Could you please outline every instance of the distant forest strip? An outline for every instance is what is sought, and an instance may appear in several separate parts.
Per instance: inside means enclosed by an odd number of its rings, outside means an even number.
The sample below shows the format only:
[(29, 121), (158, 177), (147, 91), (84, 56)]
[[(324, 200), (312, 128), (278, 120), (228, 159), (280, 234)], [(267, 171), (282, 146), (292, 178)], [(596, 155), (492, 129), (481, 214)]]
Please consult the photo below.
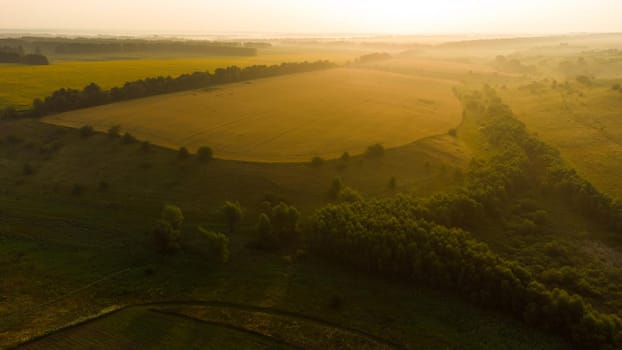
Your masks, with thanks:
[(38, 51), (48, 54), (105, 54), (110, 53), (114, 54), (125, 53), (160, 53), (173, 52), (177, 54), (182, 53), (222, 56), (253, 56), (257, 54), (257, 49), (272, 46), (269, 42), (216, 41), (196, 40), (162, 40), (103, 38), (64, 38), (25, 37), (21, 38), (10, 38), (0, 39), (0, 46), (15, 47), (22, 47), (34, 51)]
[(622, 205), (596, 190), (590, 183), (565, 166), (557, 151), (529, 134), (524, 124), (517, 120), (490, 87), (481, 92), (463, 94), (461, 98), (465, 105), (465, 113), (482, 123), (481, 134), (496, 152), (490, 159), (474, 162), (463, 187), (457, 191), (422, 199), (404, 195), (389, 198), (331, 205), (315, 213), (309, 240), (313, 249), (320, 254), (365, 271), (451, 290), (459, 293), (472, 302), (508, 313), (530, 325), (557, 333), (583, 349), (619, 349), (622, 345), (622, 319), (617, 315), (604, 313), (596, 309), (569, 286), (547, 286), (524, 266), (495, 254), (487, 245), (472, 238), (467, 231), (497, 225), (500, 235), (538, 233), (538, 223), (547, 213), (523, 207), (519, 217), (508, 215), (520, 200), (531, 197), (531, 191), (540, 191), (572, 206), (577, 212), (618, 232), (622, 232)]
[(23, 49), (21, 46), (15, 47), (4, 46), (0, 46), (0, 63), (14, 63), (30, 65), (48, 65), (49, 63), (47, 57), (38, 53), (29, 54), (25, 54)]
[(243, 68), (232, 66), (225, 68), (217, 68), (214, 73), (206, 72), (196, 72), (189, 74), (184, 74), (175, 78), (169, 76), (163, 77), (148, 78), (126, 83), (120, 87), (114, 87), (108, 90), (104, 90), (95, 83), (91, 83), (81, 90), (68, 88), (62, 88), (55, 91), (49, 96), (42, 99), (38, 98), (33, 101), (32, 110), (18, 111), (12, 106), (7, 107), (0, 114), (0, 118), (7, 119), (19, 117), (40, 117), (52, 114), (134, 99), (163, 94), (203, 88), (218, 85), (291, 74), (334, 68), (337, 64), (327, 61), (315, 61), (317, 62), (285, 63), (277, 65), (256, 65)]

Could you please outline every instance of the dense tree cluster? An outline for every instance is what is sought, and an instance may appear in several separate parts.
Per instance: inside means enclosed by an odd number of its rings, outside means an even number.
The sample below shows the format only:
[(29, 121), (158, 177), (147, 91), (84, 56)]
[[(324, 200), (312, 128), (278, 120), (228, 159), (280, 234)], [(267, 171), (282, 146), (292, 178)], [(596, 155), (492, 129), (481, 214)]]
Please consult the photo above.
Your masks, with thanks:
[(263, 207), (263, 213), (260, 214), (257, 226), (258, 241), (257, 242), (258, 246), (265, 248), (273, 248), (288, 242), (295, 238), (299, 232), (298, 223), (300, 217), (300, 213), (295, 207), (282, 202), (275, 206), (268, 202), (264, 202)]
[(0, 49), (0, 63), (19, 63), (29, 65), (48, 65), (49, 62), (46, 56), (37, 53), (29, 54), (25, 54), (22, 47), (16, 47), (2, 46)]
[(181, 240), (182, 226), (184, 219), (183, 213), (180, 208), (172, 205), (166, 205), (162, 210), (160, 218), (153, 229), (151, 231), (151, 237), (157, 251), (163, 253), (169, 253), (177, 251), (180, 247)]
[(331, 205), (318, 211), (314, 216), (310, 243), (316, 251), (366, 271), (459, 291), (474, 302), (511, 313), (529, 324), (558, 332), (584, 348), (597, 349), (622, 344), (622, 321), (618, 317), (597, 312), (578, 295), (572, 295), (562, 289), (548, 289), (517, 263), (505, 260), (491, 252), (487, 246), (470, 238), (466, 232), (459, 229), (452, 229), (414, 218), (407, 206), (400, 207), (403, 203), (392, 201), (380, 201), (358, 202), (351, 204)]
[[(537, 190), (571, 203), (584, 214), (618, 228), (622, 220), (620, 206), (598, 191), (588, 182), (567, 168), (556, 151), (528, 133), (524, 125), (514, 118), (511, 111), (503, 104), (491, 88), (460, 96), (466, 108), (465, 112), (480, 122), (482, 135), (495, 151), (491, 158), (473, 162), (463, 187), (456, 191), (421, 199), (401, 194), (392, 198), (331, 205), (318, 211), (312, 220), (310, 244), (318, 252), (365, 270), (459, 291), (475, 302), (508, 312), (532, 325), (555, 331), (571, 340), (581, 348), (606, 349), (622, 346), (622, 321), (617, 316), (604, 314), (592, 308), (582, 297), (550, 284), (567, 287), (568, 281), (582, 283), (572, 270), (549, 271), (545, 275), (548, 287), (520, 265), (495, 255), (487, 246), (472, 239), (464, 229), (476, 229), (492, 222), (507, 222), (499, 230), (524, 233), (533, 231), (546, 220), (546, 213), (522, 198), (527, 191)], [(585, 285), (579, 285), (571, 290), (581, 290)], [(553, 254), (559, 250), (552, 246)]]
[(59, 89), (43, 99), (34, 99), (33, 108), (29, 114), (36, 117), (104, 104), (161, 94), (208, 87), (216, 85), (289, 74), (305, 72), (330, 68), (336, 66), (332, 63), (327, 61), (315, 61), (317, 62), (285, 63), (270, 66), (258, 65), (242, 68), (235, 66), (216, 69), (214, 73), (206, 72), (196, 72), (189, 74), (184, 74), (176, 78), (164, 77), (148, 78), (126, 83), (121, 87), (114, 87), (109, 90), (102, 90), (96, 83), (91, 83), (82, 90), (66, 88)]
[(356, 63), (360, 63), (362, 64), (376, 62), (387, 60), (391, 59), (393, 57), (391, 55), (385, 52), (376, 52), (378, 53), (374, 53), (363, 55), (356, 59)]

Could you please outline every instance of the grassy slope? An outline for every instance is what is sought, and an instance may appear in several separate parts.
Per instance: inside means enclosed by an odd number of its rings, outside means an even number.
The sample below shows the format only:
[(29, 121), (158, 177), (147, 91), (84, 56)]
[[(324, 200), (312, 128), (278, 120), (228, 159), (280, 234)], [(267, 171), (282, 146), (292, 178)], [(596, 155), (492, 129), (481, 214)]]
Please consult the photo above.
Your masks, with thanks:
[(372, 143), (381, 143), (388, 147), (396, 147), (424, 137), (440, 134), (457, 125), (460, 119), (460, 105), (452, 93), (454, 82), (357, 69), (335, 69), (331, 70), (265, 79), (210, 89), (171, 94), (65, 113), (45, 118), (47, 122), (79, 128), (87, 123), (102, 131), (117, 124), (139, 137), (160, 145), (176, 148), (185, 146), (192, 150), (204, 145), (212, 147), (218, 156), (227, 159), (262, 161), (306, 161), (317, 155), (324, 157), (338, 157), (345, 151), (361, 153)]
[[(0, 229), (2, 266), (0, 338), (5, 345), (64, 324), (112, 305), (153, 300), (188, 299), (216, 300), (292, 311), (369, 332), (415, 348), (442, 348), (456, 344), (472, 349), (505, 346), (517, 349), (564, 348), (563, 344), (506, 319), (475, 308), (448, 296), (425, 290), (417, 290), (338, 269), (313, 260), (297, 260), (292, 264), (282, 257), (293, 253), (287, 250), (274, 254), (259, 252), (246, 247), (254, 221), (253, 207), (264, 192), (270, 191), (303, 206), (305, 212), (326, 201), (323, 194), (333, 176), (341, 173), (347, 183), (364, 192), (386, 195), (386, 170), (398, 173), (398, 184), (424, 194), (453, 184), (450, 167), (463, 165), (466, 160), (455, 151), (459, 144), (447, 137), (434, 138), (388, 152), (383, 160), (374, 163), (354, 157), (346, 170), (338, 171), (335, 163), (327, 163), (320, 170), (294, 164), (277, 165), (218, 161), (200, 167), (194, 159), (179, 163), (174, 152), (158, 148), (146, 156), (137, 144), (123, 146), (101, 134), (82, 140), (75, 131), (29, 121), (2, 123), (0, 139), (6, 140), (7, 135), (22, 136), (25, 140), (18, 144), (2, 143)], [(239, 199), (249, 210), (241, 233), (232, 236), (231, 262), (219, 268), (203, 258), (200, 240), (193, 228), (201, 222), (222, 230), (214, 211), (223, 199)], [(143, 234), (157, 216), (161, 203), (179, 203), (186, 215), (186, 254), (175, 257), (156, 258), (146, 249)], [(73, 346), (79, 347), (95, 339), (95, 345), (106, 346), (110, 334), (137, 344), (149, 344), (152, 333), (137, 332), (146, 322), (130, 317), (126, 322), (113, 318), (95, 324), (98, 329), (86, 328)], [(174, 341), (184, 341), (197, 332), (211, 332), (210, 328), (184, 323), (172, 329), (160, 318), (148, 317), (154, 324), (150, 330), (168, 329), (163, 336)], [(215, 340), (216, 344), (232, 344), (253, 339), (234, 332)], [(41, 154), (39, 150), (47, 142), (62, 142), (62, 147), (53, 154)], [(102, 178), (110, 182), (110, 190), (104, 193), (96, 192), (93, 187)], [(81, 196), (70, 195), (74, 182), (84, 183), (87, 191)], [(25, 160), (34, 165), (36, 173), (28, 177), (21, 174)], [(342, 309), (329, 308), (330, 300), (337, 294), (343, 301)], [(150, 168), (141, 166), (146, 160), (151, 164)], [(440, 171), (445, 163), (445, 175)]]
[(576, 83), (571, 83), (574, 93), (569, 94), (558, 88), (554, 89), (547, 85), (543, 85), (535, 93), (526, 88), (512, 88), (499, 91), (502, 97), (514, 110), (518, 118), (527, 124), (529, 129), (537, 133), (546, 142), (559, 149), (566, 160), (582, 175), (591, 181), (600, 189), (616, 197), (622, 196), (622, 181), (618, 178), (622, 168), (622, 94), (611, 90), (608, 82), (589, 87), (582, 86)]

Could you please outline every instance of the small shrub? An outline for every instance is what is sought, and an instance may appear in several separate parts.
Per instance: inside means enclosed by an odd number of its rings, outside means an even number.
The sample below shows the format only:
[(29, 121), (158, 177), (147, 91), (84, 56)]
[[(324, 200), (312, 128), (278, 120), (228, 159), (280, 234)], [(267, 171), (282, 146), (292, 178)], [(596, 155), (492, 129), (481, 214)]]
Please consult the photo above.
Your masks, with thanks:
[(141, 145), (141, 150), (146, 153), (148, 153), (152, 151), (152, 146), (150, 142), (148, 141), (143, 141)]
[(226, 263), (229, 258), (229, 239), (225, 234), (210, 231), (200, 226), (198, 228), (202, 235), (207, 241), (209, 258), (217, 261), (221, 263)]
[(125, 132), (121, 140), (122, 144), (132, 144), (136, 142), (137, 142), (137, 140), (133, 135), (128, 132)]
[(365, 156), (369, 158), (379, 158), (383, 156), (384, 156), (385, 151), (384, 147), (381, 144), (377, 143), (379, 144), (375, 144), (368, 147), (365, 153)]
[(110, 138), (116, 138), (120, 136), (121, 126), (119, 125), (114, 125), (108, 129), (107, 133)]
[(94, 130), (92, 126), (88, 125), (86, 125), (80, 128), (80, 134), (82, 138), (87, 138), (93, 135), (94, 134)]
[(206, 146), (203, 146), (198, 149), (197, 153), (199, 161), (203, 162), (207, 162), (213, 159), (213, 152), (211, 148)]
[(457, 137), (457, 129), (455, 128), (453, 128), (449, 130), (448, 133), (449, 135), (453, 137)]
[(220, 210), (224, 218), (229, 230), (229, 233), (232, 234), (235, 230), (236, 227), (243, 217), (243, 210), (238, 202), (234, 202), (226, 201)]
[(341, 202), (353, 203), (355, 202), (362, 201), (363, 199), (362, 195), (358, 192), (349, 187), (344, 187), (339, 193), (338, 197), (338, 201)]
[(182, 146), (179, 150), (178, 153), (178, 159), (183, 160), (187, 159), (190, 155), (190, 154), (187, 148)]
[(340, 160), (346, 162), (350, 160), (350, 156), (348, 152), (344, 152), (340, 158)]

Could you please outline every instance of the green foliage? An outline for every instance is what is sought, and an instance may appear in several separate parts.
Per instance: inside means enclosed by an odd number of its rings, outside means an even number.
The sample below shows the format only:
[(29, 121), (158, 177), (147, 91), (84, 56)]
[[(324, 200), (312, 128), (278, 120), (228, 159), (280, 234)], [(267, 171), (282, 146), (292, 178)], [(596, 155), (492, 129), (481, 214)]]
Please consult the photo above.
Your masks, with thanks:
[(378, 143), (379, 144), (375, 144), (368, 147), (365, 153), (365, 156), (369, 158), (379, 158), (384, 156), (384, 152), (385, 152), (384, 146)]
[(79, 131), (82, 138), (87, 138), (93, 135), (94, 134), (94, 130), (92, 126), (88, 125), (84, 125), (86, 126), (81, 127)]
[(184, 219), (181, 209), (173, 205), (165, 205), (161, 211), (160, 218), (151, 232), (152, 239), (157, 251), (161, 253), (171, 253), (180, 249), (181, 245), (181, 236), (182, 234), (181, 229)]
[(116, 138), (120, 136), (121, 128), (121, 126), (119, 125), (114, 125), (108, 129), (107, 133), (110, 138)]
[(165, 205), (162, 210), (160, 218), (164, 221), (171, 225), (172, 229), (180, 229), (183, 223), (184, 219), (183, 213), (179, 207), (172, 205)]
[(182, 146), (182, 147), (179, 148), (178, 153), (178, 159), (183, 160), (187, 159), (190, 155), (190, 154), (187, 148)]
[(339, 177), (335, 177), (332, 182), (328, 193), (328, 197), (333, 200), (337, 199), (344, 186), (342, 179)]
[(203, 237), (207, 240), (209, 258), (214, 259), (220, 263), (226, 263), (229, 258), (229, 239), (225, 234), (210, 231), (200, 226), (199, 225), (198, 229), (201, 233)]
[(197, 153), (199, 161), (203, 162), (207, 162), (213, 159), (213, 152), (211, 148), (206, 146), (203, 146), (198, 149)]
[(338, 202), (346, 202), (350, 203), (359, 201), (363, 200), (363, 199), (362, 195), (358, 192), (349, 187), (344, 187), (339, 193), (337, 199)]
[(237, 225), (243, 218), (243, 210), (238, 202), (234, 202), (226, 201), (220, 209), (221, 213), (223, 216), (228, 227), (230, 235), (234, 232)]
[(300, 217), (300, 213), (296, 208), (285, 203), (282, 202), (272, 208), (271, 219), (273, 230), (276, 236), (281, 242), (290, 240), (296, 236), (298, 232), (298, 221)]
[(256, 229), (257, 229), (258, 241), (257, 243), (261, 246), (272, 246), (276, 244), (276, 237), (274, 236), (271, 221), (269, 217), (266, 213), (262, 213), (259, 217), (258, 223)]

